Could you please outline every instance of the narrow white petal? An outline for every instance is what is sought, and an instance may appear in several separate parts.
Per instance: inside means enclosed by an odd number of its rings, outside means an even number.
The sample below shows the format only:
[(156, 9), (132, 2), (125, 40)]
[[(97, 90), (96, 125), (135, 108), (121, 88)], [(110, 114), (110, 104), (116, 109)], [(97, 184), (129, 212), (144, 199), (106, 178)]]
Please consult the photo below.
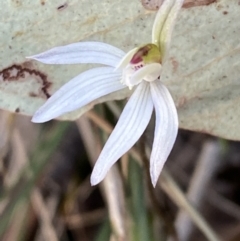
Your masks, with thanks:
[(161, 32), (160, 37), (160, 47), (163, 58), (163, 62), (166, 60), (169, 50), (171, 42), (172, 34), (175, 24), (178, 14), (182, 7), (184, 0), (175, 0), (175, 1), (168, 15)]
[(129, 84), (131, 85), (135, 85), (141, 82), (143, 79), (150, 82), (156, 80), (159, 75), (160, 77), (162, 66), (161, 68), (161, 64), (157, 63), (151, 63), (153, 64), (148, 64), (136, 71), (129, 80)]
[(39, 108), (39, 110), (33, 115), (32, 122), (40, 123), (48, 121), (59, 116), (63, 114), (77, 109), (87, 104), (100, 97), (108, 94), (115, 91), (125, 88), (125, 86), (120, 83), (121, 73), (119, 72), (113, 72), (114, 68), (110, 67), (99, 67), (84, 72), (74, 78), (64, 85), (47, 100), (44, 105)]
[(125, 53), (121, 50), (115, 47), (105, 43), (97, 42), (80, 42), (62, 46), (56, 47), (51, 49), (47, 51), (33, 56), (28, 57), (26, 58), (34, 59), (43, 63), (48, 64), (70, 64), (87, 63), (91, 63), (102, 64), (111, 66), (115, 67), (119, 62)]
[(102, 181), (108, 171), (115, 162), (125, 153), (132, 147), (141, 136), (149, 122), (152, 114), (153, 109), (153, 105), (150, 93), (150, 88), (148, 83), (142, 82), (136, 89), (125, 107), (115, 128), (110, 136), (101, 153), (96, 163), (91, 176), (91, 184), (95, 185)]
[(137, 52), (138, 48), (135, 48), (131, 50), (126, 54), (125, 55), (120, 61), (117, 65), (116, 68), (116, 70), (125, 68), (129, 63), (133, 57), (136, 52)]
[(151, 94), (154, 105), (156, 115), (156, 119), (153, 146), (150, 159), (150, 170), (151, 178), (153, 186), (155, 186), (163, 166), (169, 155), (175, 142), (178, 130), (178, 118), (176, 108), (172, 98), (167, 88), (159, 81), (155, 81), (150, 83)]
[(176, 0), (165, 0), (159, 9), (156, 15), (152, 30), (152, 43), (157, 44), (155, 45), (160, 46), (160, 35), (165, 22), (171, 9), (173, 5)]

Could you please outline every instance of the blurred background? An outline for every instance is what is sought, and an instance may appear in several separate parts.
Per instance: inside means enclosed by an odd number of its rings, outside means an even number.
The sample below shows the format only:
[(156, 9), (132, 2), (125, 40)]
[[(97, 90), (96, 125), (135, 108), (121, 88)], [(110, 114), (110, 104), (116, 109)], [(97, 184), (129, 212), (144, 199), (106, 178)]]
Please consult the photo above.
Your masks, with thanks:
[[(112, 167), (103, 182), (96, 186), (90, 186), (90, 175), (95, 162), (103, 146), (116, 123), (126, 101), (108, 102), (97, 106), (74, 122), (53, 121), (42, 124), (33, 124), (30, 117), (20, 115), (19, 112), (32, 114), (45, 100), (49, 94), (43, 91), (52, 84), (51, 93), (86, 67), (78, 66), (61, 66), (43, 65), (27, 61), (25, 57), (44, 51), (52, 47), (87, 40), (95, 40), (113, 44), (127, 50), (149, 41), (155, 12), (146, 11), (156, 9), (162, 1), (158, 0), (72, 1), (53, 0), (27, 1), (1, 1), (0, 15), (1, 47), (0, 62), (2, 66), (0, 76), (1, 83), (0, 94), (1, 107), (17, 112), (13, 114), (0, 109), (0, 241), (176, 241), (240, 241), (240, 143), (214, 137), (206, 133), (198, 133), (185, 130), (180, 130), (174, 147), (167, 161), (155, 189), (150, 183), (148, 158), (153, 137), (154, 118), (137, 144)], [(229, 0), (186, 0), (184, 10), (177, 21), (165, 81), (178, 105), (182, 126), (194, 129), (211, 131), (223, 136), (238, 137), (237, 132), (240, 114), (239, 103), (239, 52), (240, 47), (239, 42), (239, 1)], [(200, 8), (190, 7), (204, 5)], [(178, 77), (185, 76), (184, 80)]]
[(148, 161), (148, 154), (151, 147), (152, 131), (154, 123), (150, 125), (141, 139), (118, 163), (113, 166), (104, 181), (99, 185), (91, 187), (90, 178), (92, 167), (118, 117), (123, 101), (108, 103), (101, 105), (87, 113), (75, 122), (65, 122), (53, 121), (43, 124), (33, 124), (28, 117), (1, 111), (0, 116), (0, 150), (1, 158), (0, 165), (1, 195), (0, 204), (0, 241), (75, 241), (136, 240), (145, 241), (149, 240), (186, 241), (222, 240), (235, 241), (240, 240), (240, 186), (239, 182), (240, 170), (240, 143), (219, 139), (203, 133), (196, 133), (185, 130), (179, 130), (177, 140), (155, 189), (151, 185), (149, 178)]

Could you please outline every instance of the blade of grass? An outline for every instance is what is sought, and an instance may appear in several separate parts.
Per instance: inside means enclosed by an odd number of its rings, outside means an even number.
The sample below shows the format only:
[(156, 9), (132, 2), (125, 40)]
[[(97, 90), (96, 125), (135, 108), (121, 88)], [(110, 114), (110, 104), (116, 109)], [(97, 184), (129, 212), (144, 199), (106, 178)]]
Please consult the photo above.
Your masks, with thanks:
[(53, 129), (49, 130), (45, 130), (43, 135), (38, 144), (30, 159), (31, 161), (29, 167), (24, 170), (21, 174), (17, 183), (14, 187), (4, 193), (0, 194), (0, 199), (4, 199), (5, 197), (9, 197), (9, 201), (5, 208), (0, 217), (1, 222), (0, 223), (0, 241), (9, 223), (15, 212), (17, 206), (19, 202), (23, 201), (29, 201), (29, 196), (36, 182), (45, 168), (49, 161), (49, 158), (56, 149), (60, 141), (67, 129), (70, 123), (57, 123)]
[[(108, 173), (106, 177), (100, 185), (105, 200), (108, 208), (109, 214), (109, 218), (115, 235), (119, 238), (125, 238), (127, 234), (126, 229), (125, 221), (126, 217), (124, 194), (122, 181), (118, 169), (114, 166)], [(91, 124), (88, 119), (83, 115), (77, 122), (78, 127), (80, 131), (82, 138), (90, 160), (93, 166), (101, 150), (102, 146), (102, 142), (104, 142), (104, 137), (101, 130), (100, 135), (102, 135), (101, 141), (95, 131), (94, 134), (92, 129)]]
[[(220, 146), (218, 142), (213, 140), (210, 140), (205, 142), (202, 150), (199, 157), (187, 191), (186, 196), (191, 203), (194, 207), (201, 211), (203, 207), (206, 194), (207, 187), (211, 184), (211, 180), (214, 175), (219, 167), (221, 158), (221, 150)], [(191, 219), (187, 213), (181, 210), (179, 211), (176, 221), (176, 227), (178, 231), (178, 235), (180, 240), (191, 240), (191, 235), (195, 227), (194, 227)]]
[(173, 202), (185, 211), (186, 211), (197, 226), (203, 233), (207, 238), (207, 240), (212, 241), (219, 241), (221, 240), (218, 236), (211, 228), (206, 221), (200, 214), (190, 203), (187, 199), (183, 192), (182, 192), (178, 186), (167, 171), (164, 169), (161, 174), (160, 177), (160, 182), (157, 183), (161, 186), (161, 187), (168, 195), (173, 201)]
[(105, 241), (110, 239), (111, 232), (111, 228), (110, 225), (109, 220), (106, 220), (102, 225), (100, 228), (100, 230), (99, 230), (97, 235), (96, 236), (95, 241)]
[(152, 236), (150, 230), (150, 223), (148, 217), (148, 213), (146, 208), (146, 204), (144, 194), (143, 172), (141, 167), (140, 166), (136, 161), (131, 158), (130, 157), (129, 166), (129, 172), (128, 181), (129, 183), (131, 196), (130, 197), (130, 210), (132, 211), (133, 223), (133, 240), (136, 241), (144, 241), (148, 240), (148, 241), (152, 240)]
[(34, 209), (37, 214), (40, 224), (40, 226), (43, 236), (45, 240), (58, 241), (58, 236), (55, 229), (54, 228), (52, 222), (51, 214), (48, 209), (40, 192), (36, 187), (35, 189), (33, 189), (31, 197), (32, 204)]

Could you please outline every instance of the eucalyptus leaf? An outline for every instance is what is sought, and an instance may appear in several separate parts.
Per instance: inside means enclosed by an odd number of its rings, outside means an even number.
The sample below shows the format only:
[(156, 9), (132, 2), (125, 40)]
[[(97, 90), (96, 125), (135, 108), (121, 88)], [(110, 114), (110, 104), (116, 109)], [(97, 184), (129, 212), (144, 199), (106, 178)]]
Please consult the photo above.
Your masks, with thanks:
[[(30, 116), (62, 85), (81, 72), (91, 67), (86, 65), (46, 65), (24, 58), (45, 51), (53, 47), (80, 41), (86, 41), (93, 40), (106, 42), (127, 51), (134, 47), (151, 42), (151, 30), (156, 12), (145, 9), (139, 0), (119, 0), (107, 1), (85, 0), (81, 1), (73, 0), (64, 1), (56, 0), (49, 1), (45, 0), (34, 1), (26, 0), (2, 1), (0, 12), (0, 108)], [(204, 132), (231, 139), (240, 140), (240, 129), (239, 124), (240, 110), (239, 106), (240, 46), (239, 36), (240, 30), (240, 6), (237, 0), (219, 0), (208, 5), (188, 8), (182, 10), (178, 18), (173, 34), (169, 57), (163, 68), (162, 80), (170, 90), (177, 105), (181, 128)], [(64, 119), (75, 119), (96, 104), (107, 100), (120, 99), (130, 96), (131, 92), (126, 89), (106, 96), (87, 106), (64, 117)]]

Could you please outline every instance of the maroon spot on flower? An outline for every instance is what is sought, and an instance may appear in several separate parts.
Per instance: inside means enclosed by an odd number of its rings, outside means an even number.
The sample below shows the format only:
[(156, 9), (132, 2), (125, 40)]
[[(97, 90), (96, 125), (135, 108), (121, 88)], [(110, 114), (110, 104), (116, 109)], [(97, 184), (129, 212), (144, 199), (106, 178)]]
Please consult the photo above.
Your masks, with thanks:
[(133, 57), (130, 62), (132, 64), (138, 64), (138, 63), (143, 61), (143, 59), (141, 53), (137, 52)]
[(143, 58), (145, 55), (146, 57), (148, 53), (151, 48), (151, 46), (149, 45), (147, 45), (143, 47), (138, 50), (134, 55), (130, 62), (132, 64), (137, 64), (141, 62), (143, 62)]

